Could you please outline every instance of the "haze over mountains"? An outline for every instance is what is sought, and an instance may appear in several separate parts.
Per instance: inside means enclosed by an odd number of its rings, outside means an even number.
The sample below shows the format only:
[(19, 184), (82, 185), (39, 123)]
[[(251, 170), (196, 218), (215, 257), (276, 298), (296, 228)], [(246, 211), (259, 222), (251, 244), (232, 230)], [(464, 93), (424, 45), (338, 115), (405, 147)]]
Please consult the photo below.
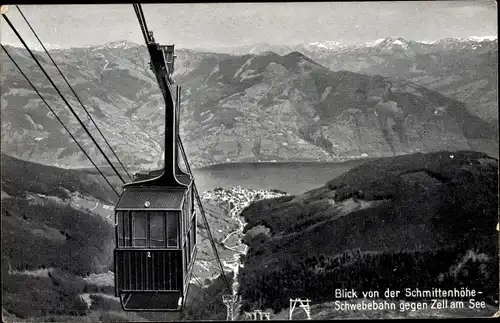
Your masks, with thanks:
[[(184, 49), (177, 50), (175, 80), (182, 88), (181, 132), (190, 161), (195, 166), (225, 162), (290, 161), (338, 161), (350, 158), (386, 156), (413, 152), (464, 149), (481, 151), (498, 156), (497, 71), (497, 39), (450, 39), (429, 43), (407, 41), (400, 38), (388, 38), (364, 45), (346, 46), (325, 42), (290, 47), (260, 46), (251, 53), (245, 48), (234, 50), (236, 54), (204, 52)], [(63, 71), (124, 163), (142, 167), (157, 167), (163, 144), (163, 99), (148, 64), (146, 47), (125, 41), (118, 41), (94, 47), (53, 50), (52, 55)], [(6, 56), (2, 53), (2, 149), (5, 153), (27, 160), (70, 167), (87, 166), (85, 158)], [(49, 102), (76, 133), (94, 157), (98, 153), (56, 93), (24, 49), (8, 47), (21, 66)], [(84, 121), (88, 119), (44, 53), (37, 53), (44, 65)], [(387, 80), (392, 82), (387, 105), (382, 99), (388, 85)], [(88, 121), (90, 132), (96, 133)]]

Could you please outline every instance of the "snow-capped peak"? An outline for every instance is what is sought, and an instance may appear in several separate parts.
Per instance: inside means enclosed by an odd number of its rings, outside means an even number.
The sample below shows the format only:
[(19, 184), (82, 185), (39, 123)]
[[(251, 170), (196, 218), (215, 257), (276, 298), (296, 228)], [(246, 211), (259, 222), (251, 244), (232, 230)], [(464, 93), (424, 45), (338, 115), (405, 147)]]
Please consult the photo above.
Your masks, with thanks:
[(386, 37), (388, 38), (384, 38), (378, 39), (372, 42), (367, 43), (366, 45), (372, 47), (384, 47), (389, 48), (395, 46), (399, 46), (405, 48), (409, 48), (409, 44), (408, 43), (404, 38), (398, 37)]
[(371, 46), (377, 46), (383, 43), (386, 39), (387, 38), (382, 38), (378, 39), (374, 41), (366, 43), (366, 45)]
[(423, 40), (419, 41), (419, 43), (428, 44), (440, 44), (458, 42), (476, 42), (493, 41), (497, 40), (497, 36), (470, 36), (472, 37), (458, 38), (447, 38), (430, 41), (428, 40)]
[[(41, 46), (39, 42), (36, 42), (26, 41), (27, 46), (32, 50), (39, 51), (43, 51), (43, 47)], [(43, 43), (46, 49), (49, 50), (58, 50), (63, 48), (60, 45), (47, 43)], [(4, 45), (13, 46), (11, 47), (20, 48), (24, 48), (24, 46), (20, 43), (1, 43)]]
[(480, 42), (485, 41), (492, 41), (497, 40), (497, 36), (472, 36), (467, 38), (470, 39), (468, 40)]
[(126, 49), (133, 48), (139, 46), (139, 45), (129, 41), (125, 40), (122, 40), (118, 41), (112, 41), (104, 44), (95, 48), (96, 50), (99, 49)]
[(322, 49), (329, 50), (338, 48), (343, 47), (343, 44), (340, 43), (336, 41), (323, 41), (319, 42), (315, 42), (309, 43), (305, 46), (307, 49)]

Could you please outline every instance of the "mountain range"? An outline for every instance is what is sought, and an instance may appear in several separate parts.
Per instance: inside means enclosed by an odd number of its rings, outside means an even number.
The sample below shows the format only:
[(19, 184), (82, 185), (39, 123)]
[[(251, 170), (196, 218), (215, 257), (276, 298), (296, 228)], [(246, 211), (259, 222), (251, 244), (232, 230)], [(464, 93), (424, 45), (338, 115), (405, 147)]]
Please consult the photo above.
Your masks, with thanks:
[(273, 51), (281, 54), (285, 54), (292, 51), (339, 51), (347, 49), (394, 47), (400, 46), (408, 48), (415, 46), (423, 52), (430, 52), (450, 50), (451, 48), (458, 49), (468, 47), (476, 47), (497, 41), (497, 36), (472, 36), (474, 37), (452, 38), (445, 38), (432, 41), (421, 41), (407, 40), (402, 37), (388, 37), (382, 38), (369, 42), (347, 42), (331, 40), (325, 40), (306, 43), (301, 43), (293, 45), (273, 44), (266, 42), (261, 42), (256, 44), (227, 46), (218, 46), (199, 48), (192, 48), (197, 51), (205, 51), (225, 53), (229, 53), (235, 55), (240, 55), (250, 53), (257, 53), (267, 51)]
[[(271, 51), (255, 50), (250, 54), (241, 55), (205, 52), (184, 49), (178, 50), (174, 78), (182, 88), (181, 125), (180, 130), (190, 162), (195, 166), (226, 162), (291, 161), (339, 161), (351, 158), (374, 157), (442, 150), (470, 149), (498, 155), (498, 138), (496, 40), (445, 40), (429, 44), (396, 38), (388, 38), (367, 45), (336, 47), (329, 43), (303, 46), (299, 48), (275, 48)], [(164, 102), (148, 63), (146, 48), (123, 40), (93, 47), (51, 50), (53, 57), (95, 119), (101, 130), (126, 165), (145, 168), (161, 166)], [(82, 167), (88, 165), (84, 157), (3, 52), (0, 58), (2, 94), (2, 151), (10, 155), (28, 160), (65, 167)], [(25, 50), (7, 46), (9, 51), (45, 97), (99, 164), (105, 162)], [(44, 53), (36, 52), (49, 73), (92, 132), (97, 133)]]
[(467, 104), (471, 112), (488, 119), (498, 120), (497, 105), (498, 43), (496, 35), (483, 37), (448, 38), (432, 41), (415, 41), (407, 40), (401, 37), (389, 37), (362, 44), (345, 44), (335, 41), (320, 41), (307, 44), (300, 44), (292, 46), (282, 46), (263, 43), (252, 46), (242, 46), (229, 49), (220, 47), (219, 51), (228, 52), (235, 54), (256, 53), (271, 51), (282, 54), (298, 51), (335, 71), (345, 70), (367, 74), (378, 74), (384, 76), (407, 80), (426, 87), (463, 102)]

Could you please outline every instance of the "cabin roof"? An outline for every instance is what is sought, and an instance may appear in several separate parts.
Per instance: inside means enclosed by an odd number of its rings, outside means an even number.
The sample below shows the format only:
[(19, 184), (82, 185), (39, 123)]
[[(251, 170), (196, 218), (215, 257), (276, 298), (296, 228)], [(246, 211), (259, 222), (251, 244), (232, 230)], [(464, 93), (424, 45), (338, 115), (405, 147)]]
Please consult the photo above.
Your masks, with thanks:
[[(153, 209), (181, 210), (183, 205), (184, 195), (187, 190), (181, 189), (171, 189), (161, 188), (157, 189), (147, 188), (127, 188), (123, 193), (114, 210), (134, 209), (138, 209), (142, 210)], [(149, 205), (147, 208), (144, 204), (149, 201)]]
[[(141, 172), (135, 173), (136, 177), (133, 182), (136, 182), (155, 178), (156, 177), (160, 176), (163, 174), (163, 170), (156, 170), (152, 171), (146, 172)], [(190, 185), (192, 181), (191, 175), (187, 174), (176, 174), (176, 176), (179, 182), (186, 185)]]

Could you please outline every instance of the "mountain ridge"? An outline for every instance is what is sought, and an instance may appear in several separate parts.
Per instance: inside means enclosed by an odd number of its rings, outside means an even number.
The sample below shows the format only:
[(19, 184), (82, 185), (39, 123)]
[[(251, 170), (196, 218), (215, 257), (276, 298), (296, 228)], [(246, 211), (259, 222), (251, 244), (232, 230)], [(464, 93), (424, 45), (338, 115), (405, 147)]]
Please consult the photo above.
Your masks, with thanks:
[(292, 45), (286, 45), (272, 44), (264, 42), (251, 45), (238, 45), (221, 47), (207, 48), (197, 48), (197, 50), (202, 51), (206, 50), (237, 54), (254, 53), (276, 49), (278, 53), (282, 54), (290, 51), (304, 49), (307, 51), (312, 51), (316, 50), (323, 51), (340, 51), (348, 49), (365, 48), (376, 47), (382, 44), (385, 45), (396, 42), (396, 45), (404, 45), (408, 48), (412, 45), (420, 45), (428, 49), (450, 49), (444, 45), (452, 43), (475, 46), (474, 45), (494, 43), (498, 41), (496, 36), (480, 36), (462, 37), (446, 38), (429, 41), (427, 40), (408, 40), (403, 37), (395, 36), (389, 36), (371, 41), (361, 42), (345, 42), (334, 40), (319, 40), (312, 42), (299, 43)]
[[(248, 162), (293, 160), (338, 161), (362, 157), (374, 157), (437, 149), (477, 149), (495, 154), (496, 125), (471, 114), (469, 106), (423, 87), (412, 81), (348, 71), (336, 71), (329, 69), (324, 60), (295, 51), (282, 55), (271, 52), (257, 54), (235, 55), (178, 50), (174, 78), (182, 87), (181, 135), (184, 139), (189, 160), (196, 167), (224, 162)], [(54, 51), (54, 57), (78, 93), (125, 164), (151, 168), (161, 166), (163, 99), (150, 70), (145, 48), (118, 41), (107, 47), (84, 48)], [(2, 79), (2, 143), (6, 152), (22, 159), (66, 166), (85, 167), (86, 163), (75, 145), (69, 141), (43, 105), (3, 55), (2, 65), (7, 72)], [(34, 82), (74, 130), (76, 125), (40, 72), (36, 69), (24, 50), (10, 48), (23, 67), (27, 67)], [(389, 80), (393, 83), (390, 102), (386, 104), (381, 100)], [(489, 65), (473, 65), (476, 75), (483, 75)], [(69, 92), (63, 89), (73, 106), (77, 105)], [(482, 62), (489, 62), (493, 56), (484, 56)], [(489, 92), (494, 93), (495, 89), (489, 80)], [(98, 152), (93, 148), (90, 155), (98, 157)], [(24, 112), (20, 113), (14, 106), (21, 106)], [(483, 100), (478, 91), (475, 100)], [(49, 73), (55, 72), (52, 67), (47, 67)], [(82, 129), (75, 133), (82, 137)]]
[[(245, 236), (243, 242), (249, 246), (247, 254), (242, 258), (243, 266), (239, 273), (240, 293), (244, 300), (243, 311), (256, 307), (272, 309), (276, 313), (289, 306), (290, 290), (313, 300), (317, 304), (332, 302), (344, 298), (332, 295), (332, 289), (341, 288), (359, 290), (378, 290), (381, 296), (386, 289), (401, 290), (407, 288), (430, 289), (434, 288), (449, 289), (462, 285), (483, 290), (486, 303), (498, 306), (498, 234), (491, 229), (498, 221), (498, 159), (480, 153), (468, 151), (441, 151), (436, 153), (416, 154), (383, 158), (362, 164), (327, 182), (324, 186), (299, 195), (255, 202), (242, 211), (242, 215), (247, 223), (244, 230)], [(338, 314), (333, 311), (323, 318), (334, 317)], [(382, 317), (393, 315), (389, 312), (376, 315)], [(489, 307), (487, 315), (491, 315), (495, 307)], [(424, 311), (418, 315), (429, 316), (430, 312)], [(469, 313), (460, 315), (475, 315), (469, 307)]]
[[(390, 42), (398, 41), (402, 43), (413, 43), (429, 45), (443, 44), (455, 42), (458, 43), (471, 43), (498, 42), (497, 36), (489, 36), (450, 37), (431, 40), (407, 40), (406, 38), (398, 36), (389, 36), (370, 41), (360, 42), (352, 42), (344, 43), (334, 40), (318, 40), (310, 42), (297, 43), (293, 45), (273, 44), (265, 42), (249, 45), (233, 45), (215, 46), (214, 49), (199, 47), (178, 47), (178, 49), (202, 52), (218, 52), (222, 53), (233, 50), (236, 48), (250, 48), (249, 54), (259, 52), (258, 47), (295, 48), (302, 46), (308, 48), (317, 48), (330, 49), (354, 47), (364, 47), (377, 46), (381, 44), (386, 44)], [(48, 50), (65, 50), (81, 48), (132, 48), (144, 45), (141, 43), (136, 43), (125, 39), (121, 39), (97, 45), (86, 45), (70, 47), (63, 47), (53, 44), (44, 44)], [(23, 48), (20, 44), (4, 44), (12, 47)], [(29, 44), (31, 48), (33, 46), (39, 50), (43, 49), (36, 44)]]

